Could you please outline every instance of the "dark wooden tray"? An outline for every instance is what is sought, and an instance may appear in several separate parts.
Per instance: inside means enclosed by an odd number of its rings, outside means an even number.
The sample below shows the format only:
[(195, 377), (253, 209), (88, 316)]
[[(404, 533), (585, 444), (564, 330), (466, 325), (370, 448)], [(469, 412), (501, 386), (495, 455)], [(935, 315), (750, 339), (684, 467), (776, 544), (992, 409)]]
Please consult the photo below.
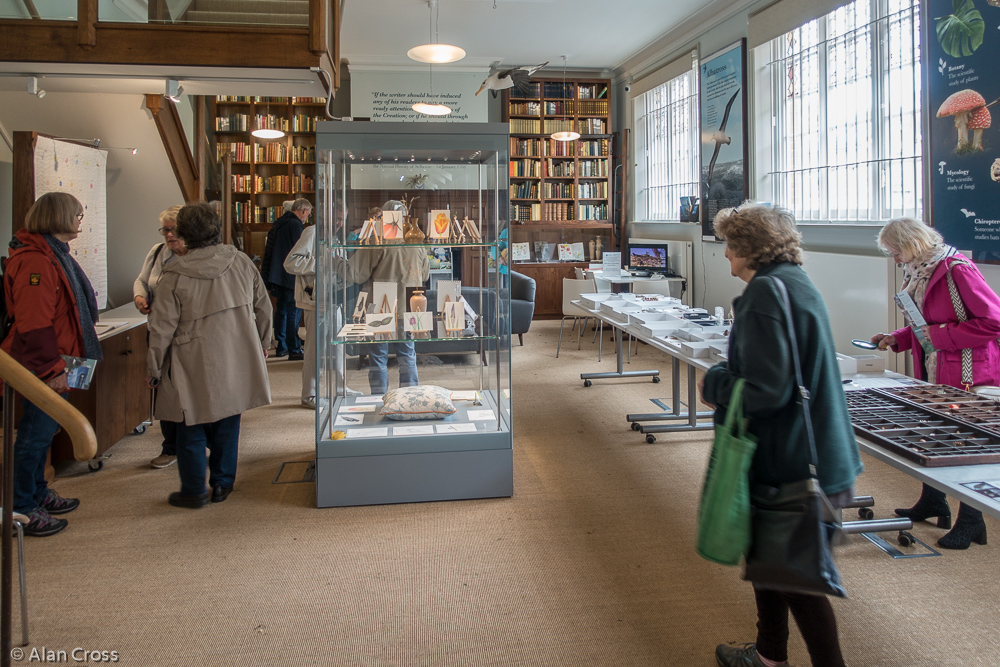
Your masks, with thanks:
[(986, 409), (989, 414), (989, 404), (998, 405), (992, 401), (979, 399), (976, 395), (947, 387), (948, 392), (926, 391), (938, 385), (907, 389), (923, 390), (913, 395), (899, 396), (900, 389), (874, 389), (846, 392), (851, 419), (856, 433), (872, 442), (921, 465), (932, 467), (1000, 463), (1000, 433), (975, 425), (963, 418), (967, 409), (970, 413)]

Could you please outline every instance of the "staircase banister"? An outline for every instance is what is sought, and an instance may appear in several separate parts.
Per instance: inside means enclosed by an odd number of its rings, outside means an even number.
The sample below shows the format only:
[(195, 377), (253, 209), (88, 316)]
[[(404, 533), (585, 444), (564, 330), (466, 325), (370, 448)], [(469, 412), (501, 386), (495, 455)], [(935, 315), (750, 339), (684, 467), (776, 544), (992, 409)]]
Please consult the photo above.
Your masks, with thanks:
[(74, 456), (75, 460), (88, 460), (94, 458), (97, 452), (96, 436), (92, 426), (83, 414), (4, 351), (0, 350), (0, 377), (17, 391), (60, 424), (68, 432), (73, 444)]

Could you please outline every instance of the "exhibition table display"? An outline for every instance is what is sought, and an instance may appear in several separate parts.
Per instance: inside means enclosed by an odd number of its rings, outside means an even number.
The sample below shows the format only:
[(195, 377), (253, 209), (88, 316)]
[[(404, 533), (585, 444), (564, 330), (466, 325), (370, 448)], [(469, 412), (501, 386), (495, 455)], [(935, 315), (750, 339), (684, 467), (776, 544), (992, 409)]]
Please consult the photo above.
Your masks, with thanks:
[[(318, 507), (511, 496), (513, 489), (509, 278), (507, 266), (508, 137), (507, 124), (387, 123), (327, 123), (317, 125), (317, 345), (316, 490)], [(443, 247), (451, 250), (454, 280), (437, 280), (433, 291), (427, 291), (428, 255)]]

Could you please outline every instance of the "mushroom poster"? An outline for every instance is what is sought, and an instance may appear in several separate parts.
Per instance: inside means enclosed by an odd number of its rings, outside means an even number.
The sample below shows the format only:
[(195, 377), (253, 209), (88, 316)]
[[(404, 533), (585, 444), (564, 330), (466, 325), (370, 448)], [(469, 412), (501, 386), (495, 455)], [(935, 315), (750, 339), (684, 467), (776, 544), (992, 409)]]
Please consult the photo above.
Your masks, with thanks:
[(928, 167), (931, 187), (930, 215), (932, 224), (950, 244), (963, 251), (971, 251), (974, 261), (1000, 263), (1000, 109), (1000, 73), (996, 65), (1000, 58), (1000, 0), (927, 0), (925, 37), (929, 57), (925, 67), (928, 95), (930, 163)]

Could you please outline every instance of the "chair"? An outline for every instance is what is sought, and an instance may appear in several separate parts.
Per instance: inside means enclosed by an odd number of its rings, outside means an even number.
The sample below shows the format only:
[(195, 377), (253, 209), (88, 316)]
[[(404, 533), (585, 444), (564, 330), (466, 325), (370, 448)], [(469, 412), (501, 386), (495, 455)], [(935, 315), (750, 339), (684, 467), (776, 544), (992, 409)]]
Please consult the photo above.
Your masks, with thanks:
[(575, 275), (576, 280), (582, 280), (586, 279), (586, 277), (583, 269), (579, 267), (574, 267)]
[(558, 358), (561, 346), (561, 340), (565, 319), (570, 318), (574, 320), (571, 330), (575, 329), (577, 320), (582, 317), (584, 322), (581, 326), (578, 338), (578, 347), (589, 313), (571, 302), (579, 300), (581, 294), (595, 291), (596, 287), (592, 279), (577, 280), (563, 277), (562, 284), (562, 315), (556, 358)]
[[(26, 593), (26, 580), (23, 545), (23, 526), (29, 522), (28, 516), (13, 511), (13, 523), (16, 534), (19, 569), (21, 614), (22, 636), (22, 646), (26, 646), (29, 642), (28, 631), (28, 619)], [(0, 515), (2, 515), (2, 510), (0, 510)]]
[(510, 301), (511, 335), (518, 335), (519, 343), (523, 347), (523, 334), (528, 332), (533, 316), (534, 305), (536, 292), (536, 282), (533, 278), (510, 270), (509, 278), (510, 282)]
[[(611, 293), (611, 282), (602, 278), (597, 278), (593, 270), (586, 270), (584, 274), (586, 278), (594, 281), (596, 293)], [(598, 324), (595, 328), (595, 336), (592, 342), (599, 341), (599, 345), (598, 362), (600, 362), (602, 357), (603, 329), (603, 320), (598, 319)]]

